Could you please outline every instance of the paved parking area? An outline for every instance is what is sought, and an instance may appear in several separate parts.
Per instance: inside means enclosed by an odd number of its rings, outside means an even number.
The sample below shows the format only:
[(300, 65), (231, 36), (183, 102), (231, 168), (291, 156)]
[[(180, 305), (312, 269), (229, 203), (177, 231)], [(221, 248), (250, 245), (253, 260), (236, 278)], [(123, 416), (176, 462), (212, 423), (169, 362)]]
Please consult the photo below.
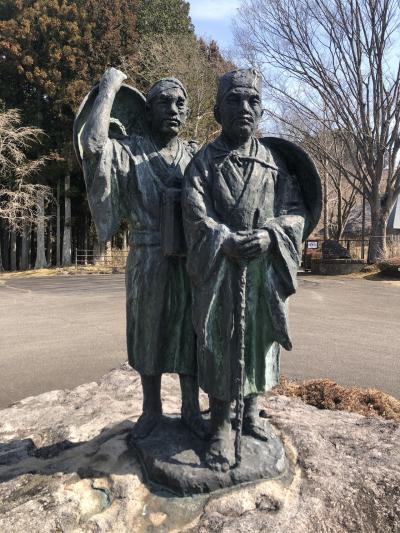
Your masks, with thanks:
[[(97, 379), (106, 372), (126, 360), (125, 339), (125, 290), (123, 274), (45, 277), (26, 277), (7, 279), (0, 278), (0, 408), (25, 397), (54, 389), (69, 388)], [(389, 283), (356, 279), (308, 277), (299, 277), (299, 292), (291, 299), (290, 310), (294, 351), (282, 354), (282, 372), (287, 376), (299, 379), (312, 378), (331, 378), (342, 384), (376, 387), (400, 398), (400, 287)]]

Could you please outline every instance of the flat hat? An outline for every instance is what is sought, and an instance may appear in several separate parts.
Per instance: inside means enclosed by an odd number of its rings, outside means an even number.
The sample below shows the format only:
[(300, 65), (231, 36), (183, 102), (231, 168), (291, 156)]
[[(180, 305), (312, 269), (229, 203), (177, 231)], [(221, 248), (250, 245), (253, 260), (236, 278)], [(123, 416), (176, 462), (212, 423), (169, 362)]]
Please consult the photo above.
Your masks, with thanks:
[(261, 77), (260, 72), (253, 68), (249, 69), (238, 69), (229, 72), (220, 77), (217, 96), (217, 102), (221, 102), (224, 98), (232, 89), (240, 87), (255, 89), (260, 96), (262, 91)]

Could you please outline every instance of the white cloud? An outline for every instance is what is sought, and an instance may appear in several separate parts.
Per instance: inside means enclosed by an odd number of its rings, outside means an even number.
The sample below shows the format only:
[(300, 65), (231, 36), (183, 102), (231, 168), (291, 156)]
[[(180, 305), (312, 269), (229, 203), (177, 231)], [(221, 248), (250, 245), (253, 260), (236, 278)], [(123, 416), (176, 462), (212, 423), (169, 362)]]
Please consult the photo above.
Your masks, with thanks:
[(210, 21), (224, 20), (228, 17), (232, 17), (236, 13), (236, 9), (240, 6), (240, 0), (190, 0), (190, 14), (193, 20)]

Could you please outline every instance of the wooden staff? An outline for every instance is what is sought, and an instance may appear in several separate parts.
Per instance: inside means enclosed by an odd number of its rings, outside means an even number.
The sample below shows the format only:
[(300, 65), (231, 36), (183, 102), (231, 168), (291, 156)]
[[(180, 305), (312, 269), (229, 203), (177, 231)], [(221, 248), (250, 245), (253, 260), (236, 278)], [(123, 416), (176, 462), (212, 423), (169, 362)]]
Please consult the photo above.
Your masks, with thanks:
[(244, 404), (244, 392), (245, 370), (245, 333), (246, 311), (246, 295), (247, 273), (247, 263), (242, 260), (239, 264), (238, 275), (238, 304), (237, 315), (238, 319), (237, 326), (237, 336), (238, 358), (236, 381), (237, 386), (236, 391), (236, 400), (235, 417), (236, 421), (235, 436), (235, 467), (240, 466), (241, 460), (241, 444)]

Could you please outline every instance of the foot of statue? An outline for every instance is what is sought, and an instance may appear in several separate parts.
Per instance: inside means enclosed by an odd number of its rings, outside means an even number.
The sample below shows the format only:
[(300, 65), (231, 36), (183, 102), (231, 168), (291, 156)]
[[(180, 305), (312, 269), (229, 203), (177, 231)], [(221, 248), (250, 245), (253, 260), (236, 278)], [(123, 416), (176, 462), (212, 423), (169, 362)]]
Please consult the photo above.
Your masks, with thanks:
[(218, 472), (227, 472), (230, 468), (230, 464), (229, 457), (233, 455), (230, 428), (224, 428), (219, 430), (211, 437), (205, 459), (207, 466), (212, 470)]
[(259, 416), (258, 403), (258, 395), (251, 395), (253, 396), (246, 397), (244, 401), (244, 412), (242, 429), (242, 433), (249, 436), (259, 440), (266, 441), (268, 440), (270, 436), (263, 421)]
[(137, 440), (146, 438), (154, 429), (160, 421), (161, 417), (161, 413), (145, 412), (140, 416), (135, 425), (132, 431), (132, 436), (133, 440)]
[(264, 441), (268, 441), (270, 436), (264, 425), (262, 420), (258, 417), (249, 416), (244, 418), (243, 422), (242, 431), (243, 434), (250, 436), (256, 439)]
[(184, 425), (199, 438), (202, 440), (207, 440), (210, 436), (210, 431), (208, 427), (206, 422), (202, 418), (200, 410), (196, 411), (188, 411), (182, 410), (181, 415), (181, 420)]

